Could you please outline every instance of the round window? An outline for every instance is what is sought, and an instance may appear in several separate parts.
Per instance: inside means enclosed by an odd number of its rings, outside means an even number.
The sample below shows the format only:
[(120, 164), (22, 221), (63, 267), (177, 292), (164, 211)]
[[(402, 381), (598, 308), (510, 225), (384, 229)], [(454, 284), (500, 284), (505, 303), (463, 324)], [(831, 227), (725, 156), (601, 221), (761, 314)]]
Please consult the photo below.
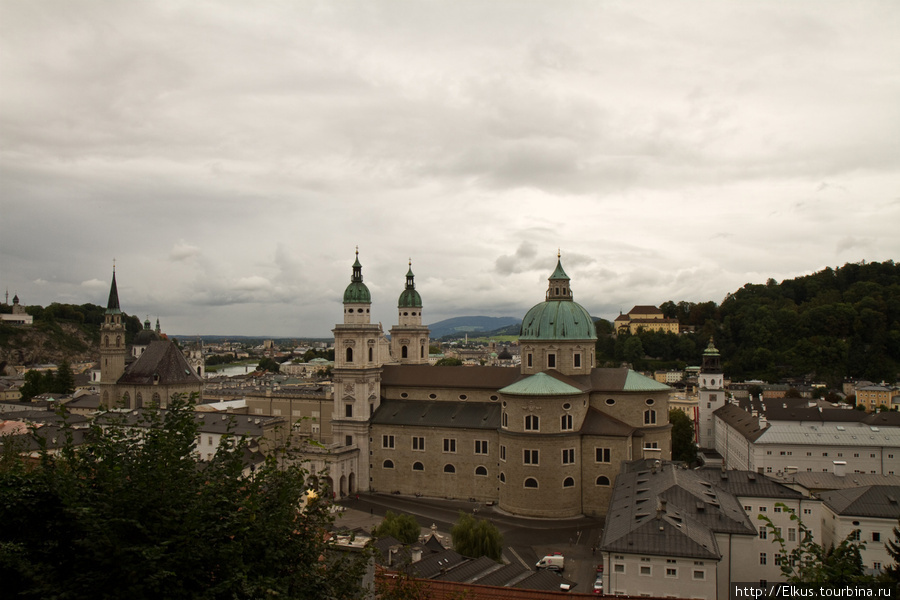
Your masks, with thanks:
[(649, 406), (653, 405), (655, 401), (651, 398), (649, 398), (645, 401), (648, 406)]
[(616, 402), (615, 399), (609, 398), (604, 402), (609, 406), (613, 406)]
[(569, 410), (571, 408), (571, 404), (570, 403), (566, 403), (563, 405), (563, 409), (565, 410)]

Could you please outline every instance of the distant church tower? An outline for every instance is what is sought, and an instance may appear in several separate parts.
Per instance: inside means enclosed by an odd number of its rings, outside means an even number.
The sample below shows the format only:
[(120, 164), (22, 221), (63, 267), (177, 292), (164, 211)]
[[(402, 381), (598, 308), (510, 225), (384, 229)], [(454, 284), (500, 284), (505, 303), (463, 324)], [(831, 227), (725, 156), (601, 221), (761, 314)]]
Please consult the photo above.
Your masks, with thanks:
[(101, 405), (112, 408), (117, 405), (118, 400), (116, 392), (116, 383), (124, 372), (126, 359), (125, 326), (119, 301), (114, 267), (111, 286), (103, 323), (100, 332), (100, 375)]
[(346, 489), (340, 485), (340, 490), (352, 493), (358, 489), (369, 489), (369, 419), (380, 403), (380, 388), (382, 368), (382, 351), (384, 335), (380, 324), (371, 324), (371, 294), (364, 283), (357, 250), (356, 259), (353, 265), (351, 281), (343, 295), (343, 323), (335, 325), (334, 336), (335, 357), (333, 370), (334, 408), (332, 422), (334, 443), (357, 448), (355, 462), (341, 461), (341, 467), (348, 469), (348, 473), (332, 473), (336, 490), (342, 476), (348, 477)]
[(712, 337), (703, 355), (700, 371), (698, 376), (699, 396), (698, 445), (702, 448), (715, 449), (715, 432), (713, 412), (725, 404), (724, 378), (719, 351), (715, 348)]
[(393, 359), (401, 364), (428, 364), (430, 330), (422, 324), (422, 301), (420, 295), (415, 289), (414, 275), (411, 269), (411, 260), (406, 279), (406, 286), (398, 301), (398, 324), (391, 328), (391, 352)]

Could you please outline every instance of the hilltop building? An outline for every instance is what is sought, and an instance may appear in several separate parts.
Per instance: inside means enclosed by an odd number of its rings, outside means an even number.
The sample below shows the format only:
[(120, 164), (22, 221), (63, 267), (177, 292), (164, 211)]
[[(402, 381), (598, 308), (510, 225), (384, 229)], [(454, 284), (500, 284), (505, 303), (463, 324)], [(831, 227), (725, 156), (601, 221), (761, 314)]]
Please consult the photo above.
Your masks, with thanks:
[(343, 321), (335, 326), (333, 445), (308, 451), (312, 471), (338, 495), (368, 490), (496, 502), (500, 509), (519, 515), (556, 518), (585, 514), (604, 515), (621, 462), (649, 456), (667, 459), (671, 456), (667, 386), (625, 368), (595, 369), (595, 329), (590, 313), (574, 300), (569, 278), (559, 261), (550, 277), (545, 299), (527, 311), (519, 334), (521, 366), (434, 367), (428, 364), (428, 329), (422, 323), (422, 302), (410, 267), (398, 304), (398, 321), (388, 342), (380, 326), (370, 322), (372, 297), (363, 279), (358, 253), (343, 298)]
[[(0, 314), (0, 321), (6, 324), (19, 325), (33, 325), (33, 316), (27, 314), (25, 308), (21, 305), (17, 294), (14, 294), (11, 313), (4, 313)], [(7, 300), (8, 298), (8, 291), (7, 293)]]
[(115, 269), (100, 335), (100, 374), (98, 383), (101, 405), (108, 408), (121, 407), (135, 409), (151, 404), (165, 408), (174, 394), (202, 394), (202, 380), (172, 341), (160, 338), (160, 333), (149, 331), (149, 320), (145, 322), (145, 329), (137, 335), (138, 349), (132, 349), (132, 355), (137, 359), (125, 367), (129, 352), (126, 346), (124, 315), (120, 308)]
[(628, 332), (634, 335), (640, 330), (649, 331), (659, 331), (675, 333), (679, 333), (679, 320), (665, 318), (664, 313), (655, 306), (647, 305), (636, 305), (626, 314), (620, 314), (614, 321), (614, 328), (617, 335), (621, 333)]

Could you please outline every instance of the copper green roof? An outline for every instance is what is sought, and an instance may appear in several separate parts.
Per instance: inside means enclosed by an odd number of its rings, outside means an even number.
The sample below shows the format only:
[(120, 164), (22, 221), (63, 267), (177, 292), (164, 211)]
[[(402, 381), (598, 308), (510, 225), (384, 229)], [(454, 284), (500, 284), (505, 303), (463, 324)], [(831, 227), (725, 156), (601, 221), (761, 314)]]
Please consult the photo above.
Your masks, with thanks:
[(114, 268), (113, 273), (111, 286), (108, 300), (106, 314), (117, 314), (121, 313), (117, 289), (115, 270)]
[(566, 395), (580, 394), (582, 391), (545, 373), (538, 373), (516, 382), (499, 390), (502, 393), (512, 395), (541, 396)]
[(712, 338), (710, 338), (707, 348), (704, 350), (703, 355), (706, 356), (720, 356), (719, 352), (715, 346)]
[(358, 259), (358, 250), (356, 259), (353, 265), (353, 270), (351, 282), (345, 290), (343, 298), (343, 303), (371, 303), (371, 295), (367, 287), (363, 282), (361, 270), (362, 266)]
[(401, 294), (398, 301), (398, 308), (422, 308), (422, 301), (419, 293), (415, 290), (414, 275), (410, 267), (406, 276), (406, 288)]
[(670, 389), (670, 387), (655, 380), (630, 370), (628, 370), (625, 383), (623, 387), (623, 391), (630, 391), (635, 392), (644, 391), (648, 392), (661, 391), (665, 391)]
[(561, 265), (561, 261), (558, 257), (558, 262), (557, 266), (555, 270), (549, 279), (553, 280), (554, 279), (563, 279), (567, 280), (571, 279), (567, 275), (563, 269)]
[(533, 306), (524, 317), (520, 330), (519, 340), (597, 340), (596, 333), (593, 320), (587, 311), (579, 304), (570, 300), (549, 300)]

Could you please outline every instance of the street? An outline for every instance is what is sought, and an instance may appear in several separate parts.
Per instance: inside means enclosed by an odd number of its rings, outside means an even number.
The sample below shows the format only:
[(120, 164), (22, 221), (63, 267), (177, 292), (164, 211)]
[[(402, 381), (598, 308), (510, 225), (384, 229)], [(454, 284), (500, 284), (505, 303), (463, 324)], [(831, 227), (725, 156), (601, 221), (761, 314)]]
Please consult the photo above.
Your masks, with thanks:
[(475, 514), (479, 518), (486, 519), (497, 527), (503, 536), (504, 545), (503, 556), (506, 562), (521, 564), (535, 571), (535, 563), (545, 555), (560, 551), (565, 557), (564, 577), (577, 584), (572, 590), (590, 594), (596, 574), (596, 567), (600, 560), (600, 552), (592, 550), (598, 545), (603, 525), (600, 519), (585, 517), (557, 520), (537, 519), (508, 515), (491, 506), (467, 501), (418, 498), (398, 495), (361, 493), (341, 500), (336, 503), (348, 509), (336, 524), (348, 527), (361, 527), (369, 531), (379, 523), (387, 511), (413, 515), (423, 529), (428, 530), (434, 524), (440, 534), (448, 536), (461, 511)]

